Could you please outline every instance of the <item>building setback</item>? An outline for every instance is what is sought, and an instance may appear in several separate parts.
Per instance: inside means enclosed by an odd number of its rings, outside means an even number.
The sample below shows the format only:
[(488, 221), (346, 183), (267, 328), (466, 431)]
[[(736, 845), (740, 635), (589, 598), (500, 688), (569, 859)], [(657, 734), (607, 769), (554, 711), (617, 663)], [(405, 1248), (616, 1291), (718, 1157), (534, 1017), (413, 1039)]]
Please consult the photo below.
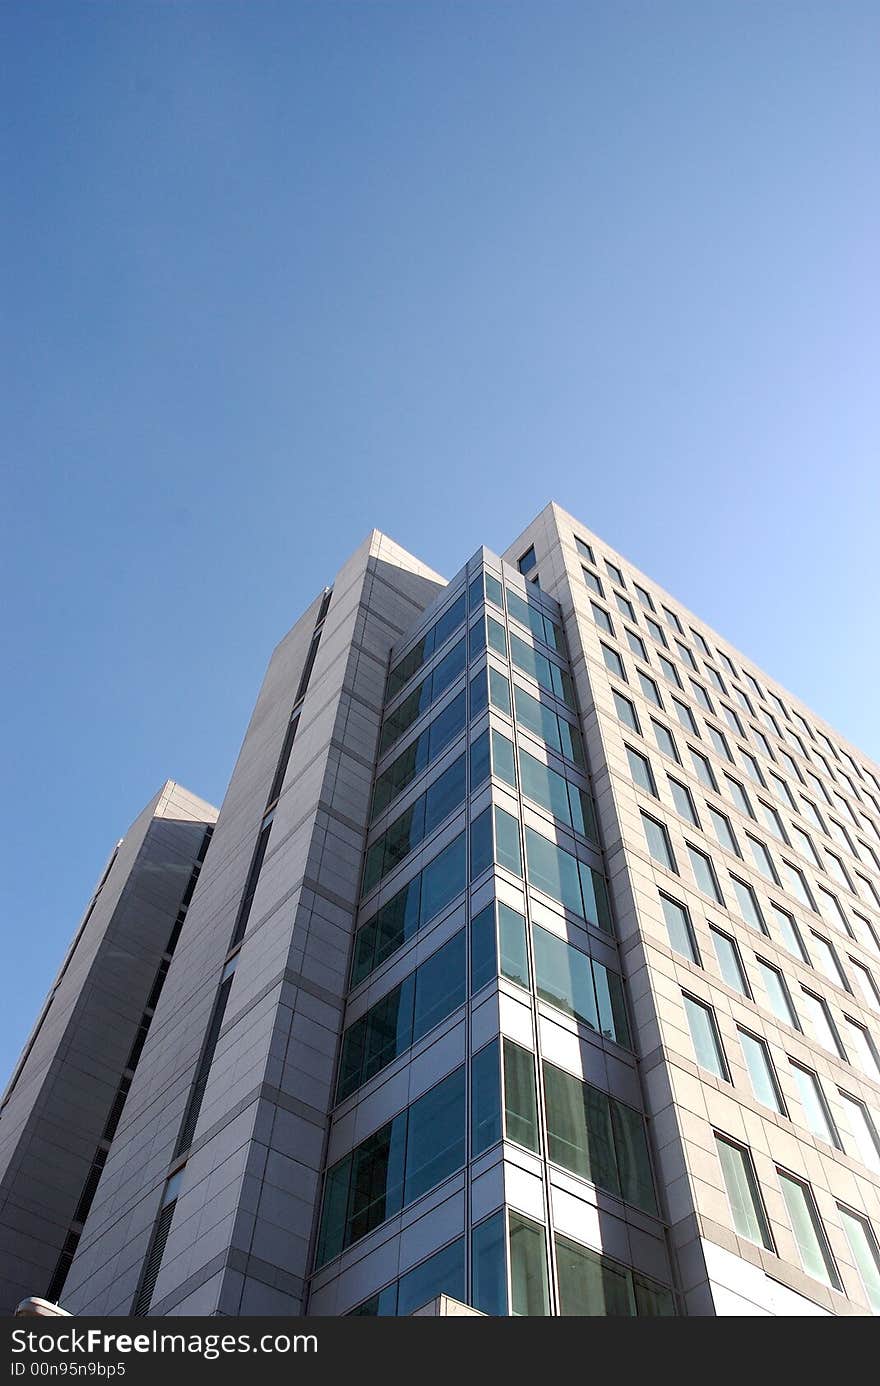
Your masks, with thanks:
[(59, 1298), (96, 1190), (182, 926), (216, 817), (216, 809), (169, 780), (147, 805), (113, 851), (0, 1103), (0, 1312), (10, 1313), (21, 1299), (36, 1293)]
[[(48, 1293), (77, 1315), (408, 1314), (444, 1294), (491, 1315), (862, 1314), (880, 1313), (880, 769), (578, 521), (551, 503), (500, 557), (482, 548), (449, 583), (375, 530), (274, 651), (217, 823), (86, 1219), (55, 1218), (78, 1242), (60, 1292), (55, 1260), (29, 1250), (37, 1231), (24, 1218), (17, 1255), (31, 1279), (9, 1278), (16, 1295)], [(0, 1117), (0, 1147), (10, 1168), (30, 1163), (14, 1108), (20, 1076)], [(75, 1077), (85, 1107), (99, 1078), (86, 1066)], [(94, 1152), (76, 1146), (80, 1191)], [(42, 1184), (22, 1206), (33, 1221), (44, 1193)], [(80, 1025), (72, 996), (63, 1044)], [(65, 1101), (62, 1072), (45, 1108)], [(75, 1159), (67, 1149), (52, 1156), (64, 1173)], [(29, 1086), (22, 1110), (40, 1108)]]

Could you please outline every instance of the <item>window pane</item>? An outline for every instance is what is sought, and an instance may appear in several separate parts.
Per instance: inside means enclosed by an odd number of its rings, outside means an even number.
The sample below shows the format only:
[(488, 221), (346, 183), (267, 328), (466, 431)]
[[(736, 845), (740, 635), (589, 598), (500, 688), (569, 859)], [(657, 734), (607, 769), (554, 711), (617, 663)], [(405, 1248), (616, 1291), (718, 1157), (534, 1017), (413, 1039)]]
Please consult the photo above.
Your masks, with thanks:
[(507, 1285), (505, 1247), (505, 1222), (503, 1210), (499, 1210), (474, 1227), (472, 1234), (472, 1293), (470, 1301), (475, 1308), (488, 1315), (503, 1316), (507, 1314)]
[(767, 1047), (762, 1041), (745, 1031), (739, 1030), (740, 1041), (755, 1096), (761, 1102), (775, 1110), (781, 1115), (786, 1115)]
[(777, 969), (757, 958), (759, 970), (761, 974), (771, 1009), (777, 1017), (794, 1028), (798, 1028), (796, 1018), (789, 997), (787, 989)]
[(697, 777), (704, 787), (712, 791), (717, 792), (713, 774), (708, 759), (692, 747), (689, 747), (691, 757)]
[(561, 1316), (633, 1316), (636, 1311), (630, 1275), (623, 1267), (618, 1267), (596, 1252), (556, 1235), (555, 1242)]
[(757, 901), (751, 886), (735, 877), (731, 876), (741, 915), (746, 924), (760, 932), (766, 932)]
[(650, 764), (646, 757), (627, 746), (626, 751), (632, 777), (634, 782), (647, 792), (656, 798), (656, 789)]
[(841, 1047), (827, 1008), (823, 1000), (802, 988), (801, 993), (801, 1008), (807, 1019), (808, 1027), (814, 1038), (832, 1053), (841, 1054)]
[(609, 671), (614, 674), (622, 680), (625, 680), (625, 675), (623, 663), (618, 653), (602, 643), (601, 647), (604, 661)]
[(471, 1063), (472, 1090), (471, 1095), (471, 1155), (475, 1157), (501, 1138), (501, 1093), (498, 1039), (495, 1039), (473, 1056)]
[(877, 1241), (867, 1220), (838, 1205), (841, 1221), (870, 1305), (875, 1314), (880, 1314), (880, 1258), (878, 1254)]
[(613, 696), (618, 718), (634, 732), (639, 733), (639, 727), (634, 707), (630, 701), (615, 691), (613, 691)]
[(699, 824), (690, 791), (683, 785), (669, 777), (669, 785), (676, 809), (680, 816), (699, 829)]
[(466, 987), (466, 937), (463, 929), (423, 963), (416, 971), (415, 1010), (413, 1029), (413, 1042), (419, 1039), (464, 1002)]
[(414, 1103), (409, 1110), (406, 1162), (405, 1203), (410, 1203), (463, 1165), (465, 1161), (465, 1070), (462, 1066)]
[(515, 1316), (541, 1316), (550, 1314), (545, 1239), (543, 1226), (530, 1222), (511, 1210), (509, 1217), (511, 1292), (511, 1313)]
[(739, 1235), (772, 1251), (773, 1247), (751, 1162), (751, 1157), (744, 1149), (716, 1135), (716, 1144), (735, 1229)]
[(803, 1184), (778, 1170), (780, 1184), (804, 1270), (833, 1289), (840, 1289), (841, 1285), (831, 1257), (811, 1192)]
[(674, 739), (671, 733), (662, 724), (652, 721), (656, 741), (659, 748), (662, 753), (677, 761), (679, 759)]
[(620, 1188), (609, 1097), (606, 1093), (545, 1062), (543, 1068), (549, 1157), (551, 1161), (590, 1181), (599, 1187), (619, 1196)]
[(880, 1141), (874, 1124), (864, 1104), (839, 1090), (839, 1095), (849, 1138), (846, 1144), (847, 1152), (875, 1172), (880, 1173)]
[(397, 1317), (408, 1316), (441, 1294), (446, 1294), (462, 1302), (466, 1300), (465, 1275), (465, 1246), (462, 1236), (401, 1277), (398, 1286)]
[(642, 821), (649, 852), (653, 859), (673, 872), (676, 868), (674, 859), (666, 830), (662, 824), (642, 813)]
[(482, 909), (471, 921), (471, 991), (475, 992), (495, 978), (497, 970), (495, 925), (495, 902)]
[(595, 1031), (600, 1030), (591, 963), (588, 956), (540, 926), (533, 928), (537, 991), (541, 998), (578, 1019)]
[(709, 806), (709, 812), (717, 838), (720, 844), (728, 850), (738, 855), (738, 847), (728, 819), (725, 815)]
[(793, 1062), (791, 1067), (809, 1128), (813, 1133), (833, 1146), (840, 1146), (821, 1086), (815, 1073)]
[(684, 1005), (696, 1059), (699, 1065), (725, 1081), (728, 1077), (715, 1022), (711, 1009), (683, 993)]
[(610, 1102), (622, 1198), (654, 1216), (658, 1214), (645, 1129), (644, 1120), (640, 1113), (612, 1097)]
[(525, 920), (523, 916), (504, 903), (498, 902), (498, 919), (501, 965), (501, 973), (509, 979), (529, 988), (529, 970)]
[(695, 963), (699, 962), (687, 912), (684, 907), (665, 896), (660, 896), (671, 947), (677, 952)]
[(496, 844), (496, 861), (517, 876), (522, 876), (522, 863), (518, 820), (497, 806), (494, 811)]
[(750, 994), (739, 954), (734, 941), (726, 935), (714, 929), (710, 929), (722, 976), (729, 986), (746, 996)]
[(697, 885), (704, 893), (712, 897), (719, 905), (724, 903), (720, 892), (712, 865), (708, 857), (688, 844), (688, 852)]
[(505, 1130), (507, 1137), (533, 1151), (538, 1151), (537, 1104), (533, 1053), (505, 1038), (503, 1042), (505, 1109)]

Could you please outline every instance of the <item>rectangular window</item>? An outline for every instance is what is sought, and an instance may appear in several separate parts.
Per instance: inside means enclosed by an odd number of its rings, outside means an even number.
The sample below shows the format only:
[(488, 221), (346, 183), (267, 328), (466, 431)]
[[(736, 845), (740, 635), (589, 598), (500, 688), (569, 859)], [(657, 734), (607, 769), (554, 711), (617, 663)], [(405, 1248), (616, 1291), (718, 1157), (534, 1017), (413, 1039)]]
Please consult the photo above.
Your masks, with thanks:
[(696, 964), (700, 963), (695, 939), (688, 912), (684, 906), (664, 895), (660, 897), (670, 943), (672, 949)]
[(689, 707), (673, 696), (672, 700), (677, 717), (684, 730), (698, 737), (699, 733), (696, 721)]
[(769, 1227), (757, 1184), (750, 1153), (747, 1149), (715, 1133), (715, 1141), (735, 1230), (741, 1236), (770, 1251), (774, 1250)]
[(772, 771), (768, 771), (769, 787), (773, 792), (778, 800), (792, 809), (796, 809), (796, 805), (792, 794), (784, 780), (782, 779)]
[(724, 902), (718, 884), (714, 868), (710, 858), (689, 844), (686, 844), (694, 876), (699, 889), (718, 903), (723, 906)]
[(714, 709), (708, 694), (704, 686), (695, 680), (691, 679), (690, 681), (697, 701), (703, 709), (705, 711), (712, 713)]
[(526, 853), (529, 881), (532, 887), (543, 892), (606, 933), (612, 933), (610, 913), (604, 878), (555, 843), (548, 840), (531, 828), (526, 827)]
[(856, 1065), (865, 1076), (880, 1083), (880, 1064), (873, 1041), (866, 1027), (844, 1015), (843, 1022), (851, 1061)]
[(810, 910), (815, 908), (807, 887), (805, 878), (799, 868), (783, 859), (783, 875), (785, 888), (790, 893)]
[(725, 778), (732, 801), (739, 810), (747, 816), (754, 818), (754, 816), (751, 806), (743, 786), (737, 781), (731, 777), (725, 774)]
[(505, 1132), (508, 1139), (514, 1141), (532, 1151), (538, 1151), (538, 1135), (536, 1086), (533, 1053), (504, 1037), (503, 1044)]
[(639, 600), (643, 607), (650, 611), (654, 611), (654, 606), (653, 601), (649, 593), (642, 587), (638, 583), (634, 583), (634, 589)]
[(582, 572), (584, 581), (587, 586), (598, 595), (604, 597), (604, 594), (600, 578), (590, 570), (582, 566)]
[(542, 1000), (568, 1014), (591, 1029), (628, 1048), (630, 1039), (621, 978), (585, 953), (540, 926), (534, 926), (534, 942), (537, 991)]
[(866, 1218), (838, 1204), (838, 1210), (846, 1237), (856, 1266), (859, 1272), (869, 1305), (875, 1315), (880, 1315), (880, 1255), (878, 1251), (877, 1241), (870, 1223)]
[(776, 1111), (779, 1115), (788, 1116), (767, 1046), (764, 1040), (739, 1027), (740, 1041), (755, 1097), (760, 1102)]
[(690, 668), (696, 671), (698, 666), (693, 654), (688, 646), (681, 641), (677, 639), (674, 641), (680, 659)]
[(631, 774), (634, 783), (653, 796), (657, 798), (657, 791), (650, 763), (646, 757), (629, 746), (625, 746)]
[(656, 706), (662, 709), (663, 705), (660, 696), (656, 683), (641, 670), (637, 670), (638, 679), (642, 692), (646, 698)]
[(630, 700), (624, 697), (615, 690), (612, 690), (613, 697), (618, 718), (635, 733), (640, 734), (640, 729), (634, 705)]
[(815, 1072), (790, 1059), (790, 1065), (809, 1129), (816, 1135), (831, 1145), (842, 1149), (834, 1123), (819, 1080)]
[(751, 1000), (751, 993), (737, 944), (733, 938), (710, 925), (710, 931), (722, 976), (728, 985)]
[(622, 660), (617, 652), (604, 644), (600, 642), (604, 661), (608, 670), (623, 681), (626, 681), (626, 676)]
[(775, 884), (779, 883), (770, 853), (764, 843), (746, 834), (753, 858), (758, 869), (764, 876)]
[(625, 629), (626, 637), (630, 648), (633, 653), (644, 662), (648, 663), (648, 658), (646, 648), (640, 636), (626, 626)]
[(603, 1091), (544, 1061), (543, 1070), (549, 1158), (553, 1162), (656, 1217), (657, 1209), (643, 1116)]
[(542, 761), (537, 759), (521, 748), (519, 753), (521, 785), (524, 796), (539, 804), (572, 829), (596, 842), (597, 832), (592, 801), (588, 793), (567, 779)]
[(667, 607), (663, 606), (662, 611), (669, 625), (679, 634), (684, 634), (683, 629), (681, 624), (677, 615)]
[(624, 578), (620, 568), (605, 557), (605, 563), (606, 569), (613, 580), (623, 587), (624, 584)]
[(722, 712), (731, 730), (737, 735), (741, 737), (744, 735), (742, 724), (738, 715), (734, 708), (726, 704), (721, 703)]
[(510, 1210), (509, 1215), (510, 1272), (511, 1284), (511, 1315), (516, 1316), (547, 1316), (550, 1312), (545, 1234), (543, 1227)]
[(723, 1080), (729, 1081), (729, 1076), (713, 1011), (710, 1007), (683, 992), (682, 994), (686, 1016), (697, 1063)]
[(813, 843), (809, 835), (793, 823), (791, 829), (792, 845), (817, 868), (821, 869), (821, 863)]
[(537, 561), (534, 546), (531, 546), (519, 559), (517, 565), (519, 572), (524, 575), (528, 573), (535, 568)]
[(576, 548), (580, 556), (584, 558), (592, 564), (596, 564), (592, 548), (588, 543), (577, 536), (574, 536)]
[(709, 813), (720, 845), (736, 855), (740, 855), (737, 843), (727, 816), (709, 805)]
[(651, 635), (655, 642), (664, 647), (667, 645), (666, 636), (659, 623), (649, 616), (645, 618), (645, 623)]
[(771, 901), (770, 906), (771, 915), (777, 926), (779, 934), (784, 946), (792, 953), (809, 966), (811, 962), (797, 926), (792, 916)]
[(363, 1142), (326, 1173), (317, 1262), (321, 1266), (462, 1166), (465, 1161), (465, 1071), (463, 1065)]
[(622, 594), (615, 591), (614, 594), (617, 605), (621, 613), (632, 621), (636, 620), (634, 608), (627, 598)]
[(776, 1017), (793, 1028), (801, 1029), (796, 1016), (784, 978), (778, 969), (761, 959), (756, 959), (770, 1007)]
[(845, 1145), (848, 1153), (876, 1173), (880, 1173), (880, 1141), (874, 1121), (865, 1104), (840, 1090), (838, 1092), (846, 1125), (846, 1140)]
[(732, 762), (732, 758), (727, 741), (723, 733), (716, 727), (712, 724), (707, 722), (707, 729), (714, 748), (719, 756)]
[(699, 828), (700, 824), (697, 816), (692, 797), (688, 788), (671, 777), (668, 776), (671, 793), (678, 814), (693, 826)]
[(740, 757), (744, 768), (752, 781), (758, 785), (763, 786), (763, 780), (756, 760), (751, 754), (740, 748)]
[(691, 633), (695, 640), (703, 655), (707, 657), (711, 657), (711, 650), (701, 633), (690, 627)]
[(801, 992), (801, 1007), (807, 1023), (808, 1031), (819, 1044), (831, 1052), (846, 1060), (846, 1055), (841, 1043), (826, 1003), (823, 999), (802, 987)]
[(666, 727), (652, 719), (652, 725), (657, 745), (661, 752), (678, 762), (679, 758), (676, 745), (672, 734)]
[(813, 954), (818, 968), (834, 985), (850, 991), (849, 985), (833, 946), (823, 937), (811, 930)]
[(857, 985), (858, 991), (864, 1003), (870, 1008), (880, 1011), (880, 991), (872, 973), (867, 966), (850, 956), (849, 960)]
[(706, 664), (706, 672), (710, 680), (716, 689), (722, 693), (726, 693), (726, 689), (723, 681), (717, 670), (713, 666)]
[(787, 841), (786, 835), (783, 827), (781, 817), (775, 809), (764, 801), (759, 799), (759, 804), (765, 821), (769, 829), (778, 840), (784, 843)]
[(613, 637), (615, 633), (614, 629), (610, 616), (604, 609), (591, 601), (591, 607), (595, 623), (608, 634)]
[(803, 1267), (805, 1271), (835, 1290), (842, 1290), (841, 1284), (815, 1204), (812, 1192), (808, 1185), (779, 1169), (777, 1172)]
[(642, 812), (641, 814), (645, 836), (650, 854), (654, 860), (671, 871), (677, 870), (667, 831), (664, 825)]
[(754, 709), (750, 700), (746, 694), (738, 687), (734, 685), (732, 689), (733, 694), (742, 709), (750, 715), (755, 716)]
[(701, 784), (710, 791), (717, 792), (717, 787), (714, 776), (707, 758), (694, 748), (689, 746), (690, 753), (696, 775)]

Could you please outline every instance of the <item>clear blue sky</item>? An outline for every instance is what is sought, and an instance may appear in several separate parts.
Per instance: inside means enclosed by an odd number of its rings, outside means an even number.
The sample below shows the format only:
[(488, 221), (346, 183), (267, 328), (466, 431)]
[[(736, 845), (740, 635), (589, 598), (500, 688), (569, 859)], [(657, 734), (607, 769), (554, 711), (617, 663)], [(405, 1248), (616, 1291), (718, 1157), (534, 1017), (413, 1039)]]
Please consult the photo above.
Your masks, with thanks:
[(880, 10), (875, 2), (666, 3), (369, 3), (163, 3), (8, 0), (0, 9), (2, 81), (2, 407), (4, 608), (2, 898), (4, 953), (0, 1039), (2, 1087), (111, 845), (166, 776), (219, 804), (272, 646), (373, 524), (450, 576), (481, 542), (502, 549), (550, 497), (572, 510), (872, 755), (880, 757), (878, 623), (878, 214)]

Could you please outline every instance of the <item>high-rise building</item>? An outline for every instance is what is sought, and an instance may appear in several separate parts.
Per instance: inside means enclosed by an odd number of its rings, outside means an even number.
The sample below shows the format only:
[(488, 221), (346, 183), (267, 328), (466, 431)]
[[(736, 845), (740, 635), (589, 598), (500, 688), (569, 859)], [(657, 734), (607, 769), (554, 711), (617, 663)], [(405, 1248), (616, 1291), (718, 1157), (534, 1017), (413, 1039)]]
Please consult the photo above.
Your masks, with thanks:
[[(551, 503), (500, 557), (481, 548), (449, 583), (375, 531), (278, 646), (270, 663), (159, 1000), (59, 1299), (73, 1314), (408, 1314), (444, 1294), (492, 1315), (812, 1315), (880, 1313), (880, 769), (597, 536)], [(49, 1290), (34, 1261), (31, 1295)]]
[(148, 804), (115, 847), (97, 885), (14, 1072), (0, 1100), (0, 1313), (10, 1313), (19, 1301), (36, 1293), (55, 1301), (61, 1293), (95, 1195), (182, 928), (217, 814), (216, 809), (169, 780)]

